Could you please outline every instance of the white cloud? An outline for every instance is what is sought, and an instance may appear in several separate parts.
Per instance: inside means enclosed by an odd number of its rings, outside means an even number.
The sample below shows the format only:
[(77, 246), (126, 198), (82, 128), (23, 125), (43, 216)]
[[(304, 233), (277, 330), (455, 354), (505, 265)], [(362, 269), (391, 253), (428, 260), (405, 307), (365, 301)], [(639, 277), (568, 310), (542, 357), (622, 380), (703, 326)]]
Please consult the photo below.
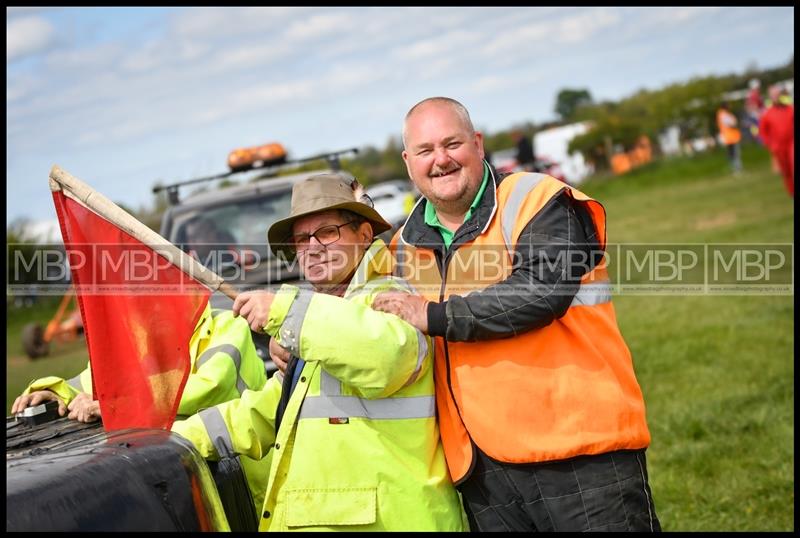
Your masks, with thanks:
[(320, 87), (318, 83), (308, 80), (263, 84), (259, 87), (248, 88), (241, 90), (228, 101), (225, 107), (234, 112), (250, 108), (264, 108), (276, 105), (293, 99), (302, 100), (314, 94), (314, 89)]
[(45, 60), (49, 72), (70, 76), (79, 76), (86, 72), (95, 74), (107, 72), (114, 69), (124, 56), (126, 52), (121, 42), (111, 42), (94, 47), (70, 48), (60, 49), (48, 54)]
[(469, 43), (474, 43), (476, 39), (480, 39), (480, 35), (476, 35), (476, 30), (468, 30), (458, 29), (429, 39), (425, 39), (417, 41), (410, 45), (395, 49), (392, 53), (392, 57), (413, 61), (419, 61), (442, 56), (449, 53), (454, 50), (464, 49)]
[(40, 17), (26, 17), (22, 18), (15, 18), (7, 21), (7, 64), (47, 50), (53, 45), (55, 38), (54, 29), (50, 23)]
[[(13, 77), (9, 77), (7, 80), (7, 107), (12, 107), (13, 102), (20, 101), (32, 93), (37, 88), (37, 79), (29, 74), (24, 74)], [(7, 110), (8, 115), (9, 110)]]
[(262, 69), (267, 70), (271, 64), (285, 58), (291, 58), (291, 46), (284, 42), (267, 41), (269, 42), (255, 43), (249, 42), (215, 50), (206, 61), (206, 73), (218, 75), (225, 73), (237, 71), (241, 73)]
[(636, 40), (644, 40), (651, 42), (661, 35), (678, 33), (682, 34), (706, 18), (720, 15), (721, 8), (717, 7), (650, 7), (648, 8), (633, 8), (621, 10), (623, 17), (623, 23), (619, 25), (615, 33), (616, 40), (625, 42)]
[(615, 13), (606, 10), (600, 9), (572, 17), (566, 18), (558, 22), (555, 33), (556, 40), (563, 43), (577, 43), (589, 40), (594, 37), (597, 32), (606, 27), (615, 25), (620, 21), (620, 17)]
[(162, 41), (151, 41), (142, 45), (140, 49), (130, 51), (127, 57), (122, 59), (119, 63), (122, 68), (127, 71), (143, 73), (157, 69), (165, 63), (165, 53), (168, 53), (168, 48)]
[(197, 7), (182, 9), (172, 14), (170, 21), (170, 31), (177, 39), (195, 39), (214, 42), (232, 37), (238, 37), (256, 34), (267, 37), (276, 33), (286, 26), (288, 19), (302, 15), (301, 10), (290, 8), (264, 7), (228, 8)]
[(37, 14), (55, 11), (63, 8), (43, 7), (38, 7), (12, 6), (7, 8), (7, 19), (22, 17), (28, 17)]
[(476, 94), (489, 93), (508, 85), (508, 80), (504, 77), (490, 75), (488, 76), (481, 77), (470, 85), (469, 89)]
[(324, 38), (332, 34), (341, 33), (356, 30), (353, 17), (348, 14), (340, 13), (334, 14), (326, 14), (314, 15), (307, 19), (297, 21), (291, 24), (286, 33), (286, 37), (295, 41), (300, 41)]
[(575, 44), (589, 40), (601, 29), (617, 24), (620, 20), (619, 15), (603, 8), (577, 11), (571, 9), (566, 16), (561, 12), (555, 12), (556, 16), (545, 19), (541, 17), (533, 17), (531, 22), (506, 31), (500, 31), (497, 37), (489, 40), (483, 48), (484, 55), (491, 58), (500, 58), (504, 56), (518, 57), (522, 55), (530, 57), (532, 53), (537, 51), (544, 52), (549, 47), (548, 53), (558, 55), (560, 50), (552, 48), (553, 43), (564, 43)]
[(553, 30), (549, 23), (543, 22), (535, 22), (518, 27), (502, 33), (493, 39), (489, 39), (482, 48), (484, 56), (498, 56), (519, 48), (521, 44), (532, 44), (538, 42), (543, 43), (547, 37), (553, 35)]
[(360, 64), (341, 64), (333, 66), (329, 74), (324, 77), (319, 83), (321, 88), (329, 89), (340, 92), (345, 92), (350, 90), (363, 88), (379, 80), (384, 79), (388, 76), (389, 70), (385, 67), (377, 65), (372, 65), (368, 63)]
[(663, 24), (684, 24), (689, 20), (704, 16), (711, 15), (719, 10), (721, 8), (714, 6), (708, 7), (686, 7), (662, 9), (659, 15), (659, 21)]
[[(145, 192), (135, 177), (187, 177), (217, 172), (230, 148), (276, 138), (300, 156), (359, 142), (381, 146), (390, 134), (398, 135), (403, 114), (415, 102), (431, 95), (450, 95), (461, 100), (494, 131), (528, 118), (536, 122), (551, 116), (555, 92), (564, 86), (587, 87), (595, 97), (617, 99), (643, 85), (650, 87), (718, 68), (721, 46), (702, 41), (717, 35), (730, 36), (730, 65), (744, 64), (747, 54), (758, 54), (759, 62), (769, 48), (786, 49), (782, 62), (793, 52), (792, 9), (582, 8), (197, 8), (137, 13), (130, 22), (113, 10), (106, 16), (77, 9), (46, 15), (52, 21), (50, 50), (41, 61), (7, 66), (7, 176), (24, 178), (48, 170), (53, 161), (76, 168), (76, 172), (114, 178), (114, 195), (122, 201)], [(9, 181), (7, 191), (16, 211), (28, 210), (19, 182)], [(7, 17), (8, 30), (14, 22), (33, 18), (30, 12)], [(608, 67), (625, 64), (625, 77)], [(119, 187), (126, 177), (134, 182)]]

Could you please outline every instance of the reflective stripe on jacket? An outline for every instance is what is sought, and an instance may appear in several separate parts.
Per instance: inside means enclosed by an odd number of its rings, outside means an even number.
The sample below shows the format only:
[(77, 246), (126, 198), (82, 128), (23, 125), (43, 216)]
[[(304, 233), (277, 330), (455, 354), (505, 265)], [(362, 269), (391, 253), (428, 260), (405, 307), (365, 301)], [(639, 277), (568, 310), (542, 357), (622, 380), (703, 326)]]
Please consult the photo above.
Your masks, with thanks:
[[(602, 263), (583, 276), (580, 287), (566, 313), (541, 329), (530, 330), (509, 338), (471, 342), (452, 342), (436, 336), (436, 391), (441, 433), (451, 475), (457, 483), (468, 475), (473, 464), (473, 442), (495, 460), (516, 463), (543, 462), (615, 450), (647, 447), (650, 441), (643, 398), (634, 373), (631, 356), (617, 326), (606, 266)], [(404, 229), (393, 238), (399, 274), (432, 301), (446, 300), (452, 293), (463, 296), (507, 279), (514, 267), (514, 247), (524, 228), (550, 200), (566, 191), (571, 198), (584, 205), (598, 233), (601, 249), (605, 249), (605, 211), (599, 203), (548, 175), (521, 173), (508, 176), (496, 188), (496, 205), (481, 232), (449, 253), (444, 278), (430, 248), (407, 244)]]
[(263, 391), (246, 391), (241, 399), (223, 404), (173, 426), (173, 430), (190, 439), (204, 456), (213, 458), (218, 453), (213, 439), (225, 438), (234, 451), (259, 458), (272, 448), (268, 488), (259, 530), (464, 530), (463, 515), (457, 494), (448, 474), (436, 421), (431, 349), (428, 338), (397, 317), (370, 309), (377, 292), (409, 288), (391, 275), (392, 259), (383, 242), (377, 239), (366, 252), (343, 298), (282, 286), (271, 306), (266, 331), (306, 362), (287, 405), (279, 431), (275, 433), (275, 415), (282, 385), (277, 378), (270, 379)]

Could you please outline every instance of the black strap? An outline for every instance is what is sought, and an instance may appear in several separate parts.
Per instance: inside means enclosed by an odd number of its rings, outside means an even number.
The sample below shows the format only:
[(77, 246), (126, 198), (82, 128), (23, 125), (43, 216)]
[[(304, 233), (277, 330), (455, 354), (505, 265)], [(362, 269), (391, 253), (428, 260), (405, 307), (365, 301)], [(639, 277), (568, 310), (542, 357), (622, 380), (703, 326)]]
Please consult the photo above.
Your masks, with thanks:
[(284, 414), (290, 398), (292, 390), (292, 380), (294, 376), (294, 372), (298, 364), (298, 360), (296, 356), (290, 355), (289, 361), (285, 372), (282, 384), (281, 396), (276, 410), (275, 421), (275, 430), (276, 438)]

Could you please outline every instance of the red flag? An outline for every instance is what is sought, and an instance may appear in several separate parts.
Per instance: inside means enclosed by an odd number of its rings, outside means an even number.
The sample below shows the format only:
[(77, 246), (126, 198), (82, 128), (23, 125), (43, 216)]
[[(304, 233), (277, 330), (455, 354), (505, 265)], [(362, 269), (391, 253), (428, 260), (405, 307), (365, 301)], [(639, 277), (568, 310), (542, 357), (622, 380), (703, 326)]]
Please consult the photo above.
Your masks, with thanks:
[[(83, 204), (57, 189), (53, 196), (83, 319), (91, 366), (94, 396), (100, 402), (103, 424), (106, 431), (132, 427), (169, 429), (174, 421), (182, 392), (190, 371), (189, 341), (211, 293), (209, 289), (144, 243)], [(140, 224), (126, 213), (127, 220)]]

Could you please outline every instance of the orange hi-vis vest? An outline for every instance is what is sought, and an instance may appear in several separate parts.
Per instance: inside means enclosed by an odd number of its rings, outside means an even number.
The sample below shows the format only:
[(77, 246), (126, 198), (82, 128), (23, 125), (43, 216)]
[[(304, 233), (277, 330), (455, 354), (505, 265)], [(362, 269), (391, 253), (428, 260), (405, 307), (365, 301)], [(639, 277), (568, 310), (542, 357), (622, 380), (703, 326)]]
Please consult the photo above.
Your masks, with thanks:
[(741, 133), (737, 126), (737, 121), (735, 116), (730, 112), (720, 108), (717, 112), (717, 122), (721, 140), (724, 145), (729, 145), (738, 143), (741, 139)]
[[(512, 463), (544, 462), (623, 449), (639, 449), (649, 446), (650, 434), (646, 423), (643, 397), (634, 373), (631, 355), (619, 330), (612, 302), (605, 258), (582, 278), (581, 285), (566, 313), (547, 326), (502, 339), (468, 342), (451, 342), (442, 337), (435, 337), (436, 397), (440, 430), (451, 476), (457, 484), (467, 478), (474, 463), (473, 442), (492, 459)], [(514, 247), (523, 229), (549, 201), (565, 190), (575, 200), (585, 205), (598, 232), (601, 249), (606, 247), (604, 208), (591, 198), (552, 177), (541, 174), (519, 173), (508, 176), (496, 188), (496, 207), (482, 233), (450, 254), (443, 278), (432, 250), (408, 244), (402, 237), (403, 228), (393, 238), (398, 275), (406, 279), (430, 301), (443, 301), (455, 294), (462, 296), (506, 279), (513, 269)]]

